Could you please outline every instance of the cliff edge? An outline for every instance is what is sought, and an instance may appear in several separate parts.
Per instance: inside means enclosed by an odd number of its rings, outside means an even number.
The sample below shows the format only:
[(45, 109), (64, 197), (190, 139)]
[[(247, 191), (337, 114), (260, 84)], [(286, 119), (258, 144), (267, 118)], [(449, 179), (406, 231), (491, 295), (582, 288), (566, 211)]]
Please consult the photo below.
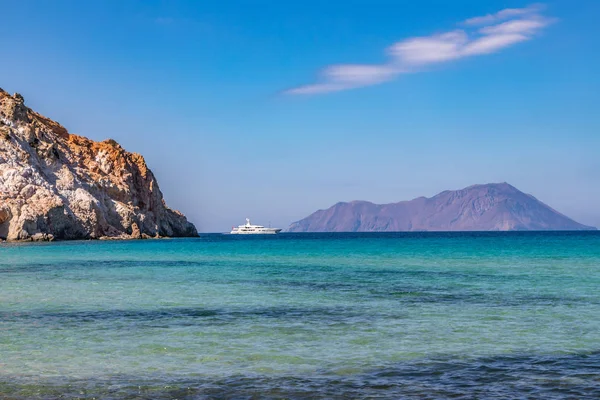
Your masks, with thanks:
[(23, 97), (18, 94), (11, 95), (0, 88), (0, 239), (12, 240), (93, 239), (121, 239), (130, 238), (198, 236), (196, 229), (180, 212), (168, 208), (164, 201), (156, 179), (141, 155), (125, 151), (118, 143), (111, 139), (97, 142), (70, 133), (62, 126), (25, 106)]

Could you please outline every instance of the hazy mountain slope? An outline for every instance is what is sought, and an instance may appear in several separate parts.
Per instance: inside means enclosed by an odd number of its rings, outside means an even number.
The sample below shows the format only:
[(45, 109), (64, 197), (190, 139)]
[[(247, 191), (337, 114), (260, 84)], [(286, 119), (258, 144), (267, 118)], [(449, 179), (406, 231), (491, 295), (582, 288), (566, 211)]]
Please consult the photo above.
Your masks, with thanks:
[(431, 198), (420, 197), (410, 201), (379, 205), (364, 201), (340, 202), (326, 210), (320, 210), (301, 220), (290, 225), (288, 232), (337, 232), (392, 231), (495, 231), (518, 230), (581, 230), (596, 229), (578, 223), (554, 210), (542, 202), (506, 183), (471, 186), (458, 191), (444, 191)]

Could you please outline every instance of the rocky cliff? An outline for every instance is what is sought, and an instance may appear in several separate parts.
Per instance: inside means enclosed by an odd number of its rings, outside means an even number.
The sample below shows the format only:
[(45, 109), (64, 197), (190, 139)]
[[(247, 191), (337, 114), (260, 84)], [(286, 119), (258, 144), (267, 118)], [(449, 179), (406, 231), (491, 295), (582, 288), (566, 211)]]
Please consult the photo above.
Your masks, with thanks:
[(294, 232), (328, 232), (403, 231), (497, 231), (520, 230), (583, 230), (596, 229), (578, 223), (556, 211), (532, 196), (524, 193), (507, 183), (476, 185), (460, 190), (442, 192), (431, 198), (420, 197), (410, 201), (380, 205), (364, 201), (341, 202), (326, 210), (320, 210), (301, 220), (292, 224), (287, 231)]
[(23, 97), (19, 94), (11, 95), (0, 88), (0, 239), (20, 240), (131, 238), (186, 236), (198, 236), (195, 227), (180, 213), (166, 206), (156, 180), (140, 154), (126, 152), (114, 139), (97, 142), (69, 133), (64, 127), (25, 106)]

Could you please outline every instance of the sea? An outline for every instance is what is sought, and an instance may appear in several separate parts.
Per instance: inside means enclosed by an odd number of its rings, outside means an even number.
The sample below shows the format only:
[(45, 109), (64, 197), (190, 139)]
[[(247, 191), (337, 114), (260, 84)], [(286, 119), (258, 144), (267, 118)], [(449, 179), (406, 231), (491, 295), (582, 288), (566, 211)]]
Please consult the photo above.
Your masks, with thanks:
[(363, 233), (283, 234), (267, 236), (203, 235), (199, 238), (126, 241), (87, 241), (0, 244), (0, 399), (576, 399), (600, 399), (600, 232), (510, 232), (506, 233)]

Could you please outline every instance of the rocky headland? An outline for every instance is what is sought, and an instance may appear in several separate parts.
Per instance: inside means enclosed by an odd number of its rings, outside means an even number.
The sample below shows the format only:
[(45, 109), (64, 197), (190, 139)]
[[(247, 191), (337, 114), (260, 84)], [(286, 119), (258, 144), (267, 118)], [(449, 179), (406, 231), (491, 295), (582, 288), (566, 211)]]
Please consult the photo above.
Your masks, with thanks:
[(166, 205), (156, 179), (140, 154), (127, 152), (115, 141), (110, 139), (98, 142), (70, 133), (58, 123), (37, 113), (26, 106), (23, 97), (18, 94), (11, 95), (0, 88), (0, 240), (129, 239), (163, 237), (189, 237), (198, 235), (195, 227), (180, 212), (171, 209)]

